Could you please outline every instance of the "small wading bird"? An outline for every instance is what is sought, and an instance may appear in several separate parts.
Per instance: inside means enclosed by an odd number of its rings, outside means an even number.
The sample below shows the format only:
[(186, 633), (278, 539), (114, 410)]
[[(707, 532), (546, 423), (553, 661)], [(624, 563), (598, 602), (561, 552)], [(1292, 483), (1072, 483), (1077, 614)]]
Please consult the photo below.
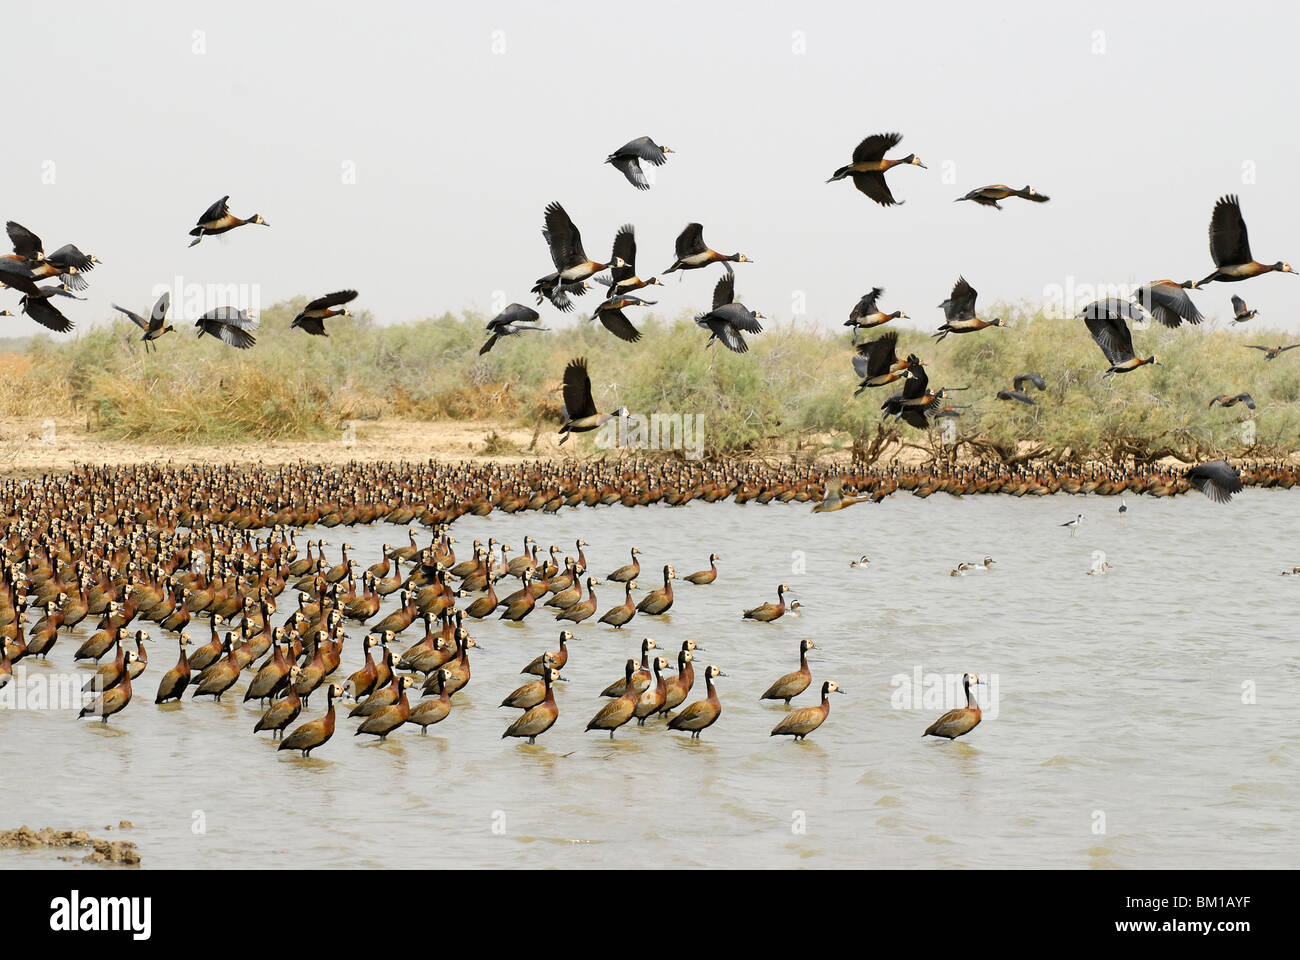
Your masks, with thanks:
[(898, 333), (892, 330), (882, 336), (857, 346), (857, 355), (851, 358), (855, 373), (862, 379), (853, 396), (858, 396), (867, 389), (882, 386), (908, 376), (908, 371), (920, 368), (924, 363), (914, 354), (909, 354), (905, 360), (898, 360), (896, 352)]
[(1125, 320), (1140, 320), (1138, 308), (1129, 301), (1116, 298), (1095, 301), (1084, 307), (1076, 317), (1084, 321), (1092, 337), (1110, 364), (1106, 374), (1124, 373), (1146, 364), (1159, 365), (1159, 359), (1153, 355), (1144, 360), (1134, 355), (1131, 332)]
[(971, 687), (983, 682), (977, 674), (963, 674), (963, 685), (967, 701), (965, 707), (956, 708), (945, 713), (926, 729), (922, 737), (931, 736), (953, 740), (969, 732), (980, 723), (982, 716), (980, 707), (973, 694)]
[(977, 317), (975, 308), (977, 293), (963, 277), (959, 277), (952, 290), (949, 298), (938, 306), (945, 312), (945, 323), (940, 326), (937, 333), (933, 335), (937, 341), (942, 341), (949, 333), (960, 334), (979, 331), (987, 327), (1006, 327), (1005, 321), (999, 318), (989, 321)]
[(1193, 325), (1201, 323), (1204, 318), (1185, 291), (1198, 288), (1194, 281), (1178, 283), (1168, 279), (1146, 283), (1134, 291), (1133, 298), (1142, 308), (1166, 327), (1177, 328), (1185, 321)]
[(192, 247), (199, 244), (205, 235), (219, 235), (244, 225), (269, 225), (260, 214), (255, 214), (244, 220), (230, 214), (227, 204), (229, 199), (228, 194), (210, 206), (199, 219), (189, 235), (196, 238), (188, 245)]
[(597, 307), (592, 319), (597, 320), (610, 332), (624, 342), (637, 342), (643, 337), (622, 310), (631, 307), (640, 307), (654, 305), (657, 301), (646, 301), (638, 297), (629, 295), (614, 295), (605, 300)]
[(1241, 393), (1237, 395), (1230, 395), (1224, 394), (1213, 397), (1207, 406), (1211, 408), (1217, 405), (1227, 408), (1234, 406), (1238, 403), (1243, 403), (1251, 410), (1256, 409), (1256, 405), (1249, 393)]
[(758, 334), (762, 332), (762, 320), (767, 318), (757, 311), (753, 311), (734, 299), (734, 272), (728, 271), (715, 285), (711, 311), (695, 317), (696, 324), (710, 331), (710, 337), (705, 345), (707, 349), (715, 340), (721, 341), (726, 348), (737, 353), (745, 353), (749, 349), (743, 333)]
[(579, 230), (559, 202), (552, 202), (544, 209), (545, 225), (542, 232), (550, 252), (556, 271), (539, 279), (530, 291), (536, 294), (538, 303), (547, 298), (562, 312), (573, 308), (569, 295), (580, 295), (589, 288), (588, 279), (609, 268), (624, 266), (623, 261), (616, 255), (612, 256), (610, 264), (593, 261), (585, 254)]
[(894, 198), (885, 179), (884, 173), (898, 165), (913, 165), (926, 170), (925, 164), (912, 153), (900, 159), (884, 159), (884, 154), (900, 143), (903, 135), (896, 133), (868, 135), (854, 150), (851, 163), (836, 170), (826, 183), (834, 182), (851, 176), (856, 189), (884, 207), (903, 203)]
[(1077, 534), (1078, 530), (1081, 525), (1084, 518), (1082, 514), (1078, 514), (1074, 519), (1061, 524), (1059, 525), (1062, 527), (1067, 527), (1071, 529), (1071, 535), (1073, 536)]
[(1013, 389), (999, 391), (996, 396), (997, 399), (1007, 401), (1016, 401), (1031, 405), (1036, 405), (1036, 401), (1024, 391), (1024, 385), (1029, 382), (1040, 391), (1045, 391), (1045, 381), (1041, 375), (1033, 372), (1017, 374), (1013, 379)]
[(256, 340), (250, 331), (256, 329), (257, 321), (243, 310), (228, 306), (213, 309), (194, 322), (200, 339), (205, 333), (239, 349), (247, 349), (255, 344)]
[(559, 442), (564, 444), (572, 433), (593, 431), (602, 426), (610, 420), (628, 416), (626, 407), (620, 407), (612, 413), (598, 413), (592, 396), (590, 379), (585, 358), (580, 357), (570, 361), (564, 372), (563, 389), (564, 405), (563, 410), (564, 422), (559, 432), (562, 436)]
[(1240, 296), (1234, 295), (1231, 298), (1231, 304), (1234, 315), (1230, 325), (1247, 322), (1252, 319), (1257, 315), (1258, 311), (1253, 309), (1249, 309), (1245, 301)]
[(1279, 345), (1271, 348), (1263, 345), (1245, 345), (1246, 348), (1260, 350), (1264, 352), (1266, 361), (1270, 361), (1276, 358), (1282, 353), (1300, 346), (1300, 344), (1294, 344), (1290, 345)]
[[(299, 328), (310, 334), (318, 336), (329, 336), (324, 327), (324, 320), (336, 316), (349, 316), (348, 310), (341, 306), (357, 298), (357, 290), (343, 290), (326, 295), (309, 302), (291, 323), (291, 328)], [(338, 310), (330, 309), (334, 307), (342, 307)]]
[(655, 166), (662, 166), (666, 161), (666, 155), (673, 152), (669, 147), (657, 145), (650, 137), (640, 137), (627, 143), (608, 156), (604, 162), (610, 164), (620, 171), (633, 186), (640, 190), (649, 190), (650, 184), (640, 164), (643, 159)]
[(971, 191), (962, 197), (958, 198), (953, 202), (972, 201), (980, 205), (990, 206), (1000, 210), (1002, 209), (998, 201), (1016, 197), (1038, 203), (1050, 201), (1050, 197), (1039, 193), (1028, 185), (1018, 190), (1003, 184), (995, 184), (981, 187)]
[(540, 319), (538, 312), (522, 304), (512, 303), (499, 314), (487, 323), (486, 328), (490, 335), (479, 351), (480, 356), (491, 350), (498, 340), (504, 337), (519, 335), (526, 331), (545, 331), (544, 327), (530, 326)]
[(1192, 468), (1185, 474), (1187, 481), (1195, 488), (1216, 503), (1226, 503), (1244, 488), (1239, 472), (1223, 459), (1204, 463)]
[(164, 323), (170, 304), (170, 292), (165, 290), (154, 305), (148, 319), (115, 304), (111, 304), (112, 308), (124, 314), (145, 332), (140, 339), (146, 344), (146, 350), (152, 349), (157, 350), (155, 341), (165, 334), (174, 330), (173, 325)]
[(1220, 197), (1214, 208), (1209, 229), (1210, 252), (1217, 269), (1200, 281), (1198, 287), (1213, 281), (1230, 282), (1240, 281), (1271, 272), (1296, 273), (1291, 264), (1282, 261), (1266, 264), (1254, 261), (1250, 249), (1247, 229), (1236, 195)]
[(648, 286), (663, 286), (662, 281), (653, 276), (647, 280), (641, 280), (636, 274), (635, 264), (637, 252), (634, 227), (630, 224), (624, 224), (617, 233), (614, 242), (613, 252), (616, 259), (622, 260), (622, 266), (611, 266), (608, 280), (598, 277), (597, 280), (609, 287), (608, 296), (630, 293)]
[(730, 271), (729, 262), (753, 262), (743, 253), (725, 255), (708, 247), (703, 240), (702, 232), (703, 228), (700, 223), (689, 223), (678, 236), (675, 243), (676, 260), (664, 273), (669, 273), (681, 270), (699, 269), (720, 261)]
[(886, 314), (878, 309), (877, 302), (884, 293), (883, 288), (875, 287), (869, 292), (863, 295), (850, 312), (849, 318), (843, 325), (853, 327), (853, 341), (855, 345), (859, 331), (881, 325), (895, 319), (906, 319), (907, 315), (901, 310)]

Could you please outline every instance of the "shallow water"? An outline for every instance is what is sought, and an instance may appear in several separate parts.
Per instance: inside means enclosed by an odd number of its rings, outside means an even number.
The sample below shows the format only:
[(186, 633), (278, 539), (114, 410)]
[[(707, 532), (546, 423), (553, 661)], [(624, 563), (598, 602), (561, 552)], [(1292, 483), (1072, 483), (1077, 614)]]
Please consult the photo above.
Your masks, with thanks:
[[(177, 654), (171, 636), (156, 640), (133, 702), (106, 727), (66, 711), (0, 710), (0, 828), (48, 825), (137, 841), (146, 867), (478, 866), (1169, 867), (1295, 867), (1300, 818), (1297, 671), (1291, 613), (1300, 598), (1300, 579), (1277, 575), (1300, 563), (1300, 510), (1288, 492), (1248, 490), (1225, 508), (1194, 495), (1171, 500), (1132, 499), (1122, 520), (1114, 498), (896, 497), (832, 514), (811, 515), (807, 504), (583, 509), (462, 519), (453, 527), (461, 560), (475, 537), (495, 536), (519, 548), (525, 532), (568, 553), (579, 535), (598, 577), (623, 564), (633, 543), (644, 551), (640, 593), (658, 587), (663, 562), (686, 576), (720, 553), (719, 578), (710, 586), (675, 583), (676, 604), (665, 618), (638, 616), (620, 631), (589, 620), (575, 630), (557, 724), (533, 746), (499, 737), (516, 712), (497, 707), (532, 656), (556, 647), (559, 625), (540, 606), (520, 626), (489, 619), (469, 628), (484, 649), (471, 654), (473, 677), (447, 719), (424, 735), (408, 726), (383, 743), (351, 736), (356, 723), (340, 715), (336, 737), (305, 761), (251, 731), (261, 710), (239, 703), (251, 672), (218, 705), (206, 700), (156, 708), (152, 693)], [(722, 718), (697, 743), (656, 721), (608, 735), (582, 730), (644, 635), (654, 637), (674, 664), (683, 638), (698, 641), (696, 700), (709, 662), (721, 665)], [(950, 703), (903, 708), (892, 680), (922, 675), (986, 674), (984, 722), (961, 741), (924, 740), (920, 734)], [(797, 666), (799, 638), (814, 637), (813, 684), (794, 704), (810, 704), (822, 679), (840, 682), (827, 722), (802, 744), (767, 735), (786, 710), (755, 699), (772, 680)], [(364, 566), (377, 560), (383, 541), (405, 542), (404, 529), (382, 526), (325, 532), (331, 561), (345, 538)], [(771, 600), (778, 582), (791, 583), (804, 609), (771, 624), (740, 621), (740, 609)], [(25, 660), (29, 675), (70, 671), (78, 640), (65, 634), (47, 665)], [(63, 865), (52, 852), (0, 851), (0, 867)], [(338, 680), (361, 664), (360, 628), (353, 626)], [(996, 570), (950, 578), (951, 567), (989, 554)], [(600, 613), (622, 600), (622, 585), (597, 586)], [(1107, 576), (1086, 576), (1098, 550), (1112, 566)], [(1082, 510), (1087, 519), (1076, 536), (1056, 526)], [(419, 622), (396, 643), (398, 653), (420, 637)], [(286, 590), (274, 622), (284, 622), (294, 601)], [(324, 712), (320, 690), (299, 722)], [(98, 827), (133, 820), (134, 830), (105, 834)], [(866, 572), (847, 565), (863, 552), (872, 559)], [(198, 643), (207, 639), (205, 620), (189, 628)]]

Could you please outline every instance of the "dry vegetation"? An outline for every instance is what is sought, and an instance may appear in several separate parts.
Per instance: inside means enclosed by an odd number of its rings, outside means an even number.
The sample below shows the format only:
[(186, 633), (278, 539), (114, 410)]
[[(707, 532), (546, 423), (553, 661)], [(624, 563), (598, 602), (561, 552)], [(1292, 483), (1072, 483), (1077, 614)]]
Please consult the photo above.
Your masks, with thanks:
[[(144, 353), (136, 329), (125, 322), (98, 327), (68, 341), (34, 336), (22, 354), (0, 354), (0, 418), (50, 417), (81, 422), (101, 438), (160, 444), (206, 444), (318, 439), (333, 436), (347, 420), (486, 421), (505, 428), (548, 429), (559, 423), (559, 376), (569, 357), (587, 356), (601, 410), (624, 404), (634, 412), (704, 413), (709, 454), (824, 453), (849, 450), (868, 460), (908, 443), (924, 456), (952, 455), (934, 432), (879, 422), (879, 405), (893, 387), (874, 389), (855, 399), (849, 339), (779, 323), (753, 339), (747, 356), (702, 347), (706, 337), (688, 318), (641, 320), (644, 341), (629, 347), (586, 321), (544, 334), (503, 341), (486, 357), (478, 357), (485, 317), (448, 315), (409, 325), (378, 327), (367, 317), (332, 320), (328, 340), (287, 329), (300, 301), (264, 310), (256, 348), (241, 353), (184, 329), (161, 340), (158, 353)], [(958, 422), (958, 453), (1012, 460), (1035, 456), (1077, 460), (1228, 455), (1276, 456), (1296, 449), (1300, 428), (1300, 350), (1270, 362), (1242, 344), (1283, 339), (1273, 331), (1150, 328), (1134, 331), (1138, 352), (1159, 354), (1164, 365), (1106, 379), (1103, 359), (1079, 321), (1057, 321), (1012, 308), (1009, 327), (950, 339), (936, 346), (923, 332), (901, 330), (900, 349), (926, 358), (933, 385), (970, 386), (952, 400), (973, 405)], [(993, 398), (1018, 372), (1040, 371), (1050, 385), (1034, 408)], [(1206, 408), (1211, 395), (1246, 391), (1255, 396), (1259, 410)], [(517, 443), (485, 435), (484, 452), (514, 453)], [(1255, 421), (1255, 445), (1244, 442), (1243, 419)]]

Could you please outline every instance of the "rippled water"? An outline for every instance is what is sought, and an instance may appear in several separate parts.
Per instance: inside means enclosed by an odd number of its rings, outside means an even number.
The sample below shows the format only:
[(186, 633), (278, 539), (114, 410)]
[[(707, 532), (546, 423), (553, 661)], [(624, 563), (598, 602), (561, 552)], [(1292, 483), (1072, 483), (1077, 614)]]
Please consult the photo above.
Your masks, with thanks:
[[(720, 553), (719, 578), (709, 587), (676, 584), (676, 605), (663, 619), (639, 615), (621, 631), (589, 621), (578, 629), (557, 695), (561, 718), (534, 746), (499, 737), (516, 712), (495, 705), (521, 681), (517, 669), (557, 642), (558, 624), (540, 607), (519, 626), (491, 620), (474, 624), (473, 681), (455, 697), (452, 715), (424, 736), (410, 726), (383, 743), (351, 736), (356, 723), (341, 715), (335, 738), (307, 760), (276, 751), (270, 738), (251, 733), (260, 711), (234, 697), (161, 708), (151, 704), (159, 676), (176, 661), (174, 640), (155, 642), (135, 700), (105, 728), (68, 712), (0, 711), (0, 826), (98, 827), (129, 818), (146, 867), (299, 866), (423, 867), (436, 862), (470, 866), (661, 866), (1112, 867), (1295, 866), (1300, 808), (1294, 620), (1300, 580), (1277, 574), (1300, 563), (1300, 514), (1294, 494), (1249, 490), (1225, 508), (1194, 495), (1173, 500), (1134, 500), (1122, 521), (1114, 499), (896, 496), (833, 514), (811, 515), (808, 504), (585, 509), (461, 520), (454, 527), (462, 560), (473, 538), (495, 536), (519, 548), (525, 533), (569, 551), (579, 535), (597, 576), (623, 564), (633, 543), (643, 550), (642, 592), (657, 587), (663, 562), (685, 575)], [(644, 635), (654, 637), (674, 663), (683, 638), (699, 642), (696, 696), (703, 696), (703, 666), (719, 663), (722, 718), (696, 743), (662, 725), (622, 727), (615, 740), (582, 730)], [(979, 671), (997, 682), (978, 689), (986, 719), (955, 743), (920, 736), (943, 707), (900, 708), (894, 678)], [(827, 722), (805, 743), (767, 736), (786, 710), (755, 699), (772, 680), (797, 666), (799, 638), (814, 637), (813, 686), (794, 704), (810, 703), (824, 678), (841, 683)], [(405, 542), (404, 530), (378, 526), (328, 532), (330, 559), (345, 538), (368, 566), (385, 540)], [(780, 581), (794, 586), (804, 610), (770, 624), (740, 621), (740, 609), (774, 599)], [(68, 671), (79, 640), (64, 636), (48, 665), (24, 661), (30, 673)], [(51, 852), (0, 852), (0, 867), (60, 864)], [(996, 571), (950, 578), (952, 566), (989, 554)], [(352, 627), (339, 677), (359, 666), (361, 629)], [(622, 586), (597, 587), (601, 611), (622, 600)], [(1056, 525), (1082, 510), (1087, 519), (1076, 537)], [(1086, 576), (1102, 550), (1110, 575)], [(866, 572), (847, 565), (863, 552), (873, 561)], [(292, 604), (286, 591), (274, 620), (282, 623)], [(301, 720), (324, 711), (320, 692)], [(396, 647), (418, 640), (418, 623)]]

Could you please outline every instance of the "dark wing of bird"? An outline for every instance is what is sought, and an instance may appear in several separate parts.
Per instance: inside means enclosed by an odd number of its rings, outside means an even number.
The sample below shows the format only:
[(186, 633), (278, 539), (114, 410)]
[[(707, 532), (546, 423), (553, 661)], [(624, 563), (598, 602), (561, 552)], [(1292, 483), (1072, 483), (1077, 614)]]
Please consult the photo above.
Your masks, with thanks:
[(679, 260), (693, 254), (705, 252), (708, 248), (703, 239), (702, 234), (703, 226), (699, 223), (689, 223), (679, 235), (675, 245), (676, 255)]
[(883, 174), (879, 172), (853, 172), (852, 178), (856, 188), (861, 192), (876, 202), (886, 207), (899, 204), (892, 194)]
[(634, 156), (616, 156), (608, 162), (621, 172), (630, 183), (639, 190), (650, 190), (650, 184), (640, 165), (638, 158)]
[(742, 303), (735, 302), (725, 304), (713, 311), (711, 315), (723, 320), (731, 326), (748, 333), (757, 334), (762, 332), (761, 321), (746, 307)]
[(562, 206), (557, 202), (552, 202), (545, 208), (545, 219), (546, 225), (543, 232), (549, 246), (554, 265), (558, 271), (586, 262), (588, 258), (583, 249), (580, 233)]
[(977, 293), (963, 277), (959, 276), (959, 280), (955, 284), (948, 299), (939, 305), (944, 310), (945, 318), (948, 322), (973, 319), (975, 315), (975, 305), (977, 297)]
[(524, 305), (517, 303), (510, 303), (491, 323), (500, 325), (520, 323), (531, 323), (540, 320), (540, 313)]
[(884, 154), (901, 142), (902, 135), (898, 133), (887, 133), (868, 136), (855, 148), (852, 158), (854, 163), (858, 163), (882, 159)]
[(718, 281), (714, 290), (712, 302), (712, 310), (716, 311), (727, 304), (733, 303), (735, 299), (734, 290), (734, 272), (728, 269)]
[(1094, 339), (1110, 363), (1120, 363), (1133, 357), (1132, 336), (1124, 320), (1136, 318), (1136, 309), (1130, 301), (1113, 298), (1093, 302), (1084, 308), (1080, 314)]
[(479, 356), (483, 355), (490, 351), (495, 344), (500, 338), (497, 334), (493, 333), (479, 350)]
[(1300, 344), (1290, 344), (1292, 345), (1281, 346), (1277, 352), (1280, 353), (1285, 352), (1300, 346)]
[(170, 307), (170, 291), (164, 291), (153, 306), (150, 317), (149, 329), (153, 329), (160, 328), (163, 324)]
[(622, 311), (617, 309), (598, 310), (597, 315), (603, 326), (621, 340), (628, 342), (638, 342), (641, 338), (641, 334)]
[(1231, 304), (1234, 311), (1234, 315), (1239, 315), (1247, 311), (1247, 306), (1244, 300), (1239, 295), (1233, 295), (1231, 298)]
[(877, 312), (877, 301), (884, 293), (883, 288), (876, 287), (862, 297), (850, 312), (850, 319), (855, 321), (863, 317), (869, 316)]
[[(865, 379), (886, 374), (897, 360), (896, 347), (898, 332), (890, 331), (877, 338), (857, 347), (858, 357), (853, 358), (855, 370)], [(862, 361), (861, 367), (858, 361)]]
[(43, 244), (39, 237), (15, 221), (7, 221), (6, 226), (6, 231), (13, 245), (14, 253), (25, 259), (39, 259), (43, 251)]
[(60, 333), (66, 333), (73, 329), (74, 324), (55, 307), (48, 299), (28, 296), (22, 299), (22, 309), (25, 314), (43, 326)]
[(149, 322), (143, 317), (133, 312), (114, 303), (109, 304), (114, 309), (124, 314), (143, 330), (148, 331), (150, 327)]
[(304, 307), (304, 312), (308, 312), (327, 309), (350, 302), (358, 296), (357, 290), (344, 290), (328, 294), (311, 301)]
[(633, 155), (647, 161), (656, 166), (662, 165), (666, 160), (666, 155), (662, 148), (648, 136), (638, 138), (627, 143), (617, 151), (615, 155)]
[(922, 366), (915, 368), (908, 368), (911, 375), (904, 384), (902, 392), (902, 399), (909, 400), (924, 396), (928, 389), (928, 375)]
[(26, 294), (41, 297), (40, 289), (35, 282), (31, 269), (21, 262), (10, 260), (0, 259), (0, 283), (9, 286)]
[(1210, 251), (1216, 266), (1235, 265), (1249, 262), (1253, 259), (1250, 251), (1246, 224), (1240, 210), (1238, 198), (1233, 194), (1219, 199), (1214, 208), (1209, 229)]
[(623, 259), (625, 265), (621, 267), (614, 267), (610, 268), (611, 285), (635, 276), (636, 242), (633, 224), (625, 224), (617, 231), (613, 246), (613, 259)]
[(246, 330), (217, 319), (213, 319), (209, 314), (196, 321), (196, 326), (200, 327), (202, 333), (206, 333), (221, 340), (231, 346), (240, 349), (246, 349), (254, 345), (256, 341), (253, 335)]
[(563, 380), (564, 407), (568, 418), (575, 420), (596, 415), (597, 411), (592, 395), (591, 384), (585, 358), (580, 357), (570, 361), (565, 370)]
[(1013, 379), (1014, 391), (1022, 391), (1023, 387), (1026, 382), (1032, 383), (1037, 389), (1041, 391), (1045, 390), (1045, 381), (1041, 374), (1032, 372), (1017, 374)]
[(717, 339), (721, 341), (726, 348), (737, 353), (744, 353), (748, 351), (748, 345), (737, 329), (729, 322), (716, 314), (712, 313), (701, 318), (703, 322)]
[(324, 319), (320, 317), (299, 316), (295, 318), (290, 327), (301, 329), (312, 335), (319, 336), (328, 336), (324, 326)]
[(1258, 349), (1262, 351), (1268, 352), (1271, 348), (1263, 345), (1242, 345), (1247, 348), (1254, 349)]
[(1252, 410), (1256, 409), (1256, 405), (1253, 399), (1249, 393), (1242, 393), (1237, 395), (1234, 399), (1245, 404), (1248, 408)]
[(96, 262), (87, 255), (83, 253), (73, 244), (67, 244), (47, 256), (46, 261), (60, 267), (66, 268), (74, 268), (79, 271), (88, 271), (94, 268)]
[(928, 422), (925, 409), (917, 406), (912, 406), (903, 408), (900, 415), (900, 419), (912, 426), (919, 429), (926, 429), (928, 426)]
[(222, 306), (209, 311), (200, 318), (204, 321), (212, 321), (246, 330), (255, 329), (258, 321), (241, 309), (229, 306)]
[(1199, 324), (1204, 318), (1183, 287), (1151, 284), (1143, 288), (1139, 293), (1143, 307), (1147, 308), (1158, 321), (1167, 327), (1177, 328), (1183, 320), (1193, 325)]
[(226, 195), (218, 201), (212, 204), (199, 219), (196, 225), (200, 225), (218, 220), (229, 214), (227, 203), (230, 195)]
[(1226, 461), (1218, 460), (1198, 465), (1189, 470), (1186, 476), (1189, 483), (1216, 503), (1226, 503), (1244, 488), (1239, 472)]

